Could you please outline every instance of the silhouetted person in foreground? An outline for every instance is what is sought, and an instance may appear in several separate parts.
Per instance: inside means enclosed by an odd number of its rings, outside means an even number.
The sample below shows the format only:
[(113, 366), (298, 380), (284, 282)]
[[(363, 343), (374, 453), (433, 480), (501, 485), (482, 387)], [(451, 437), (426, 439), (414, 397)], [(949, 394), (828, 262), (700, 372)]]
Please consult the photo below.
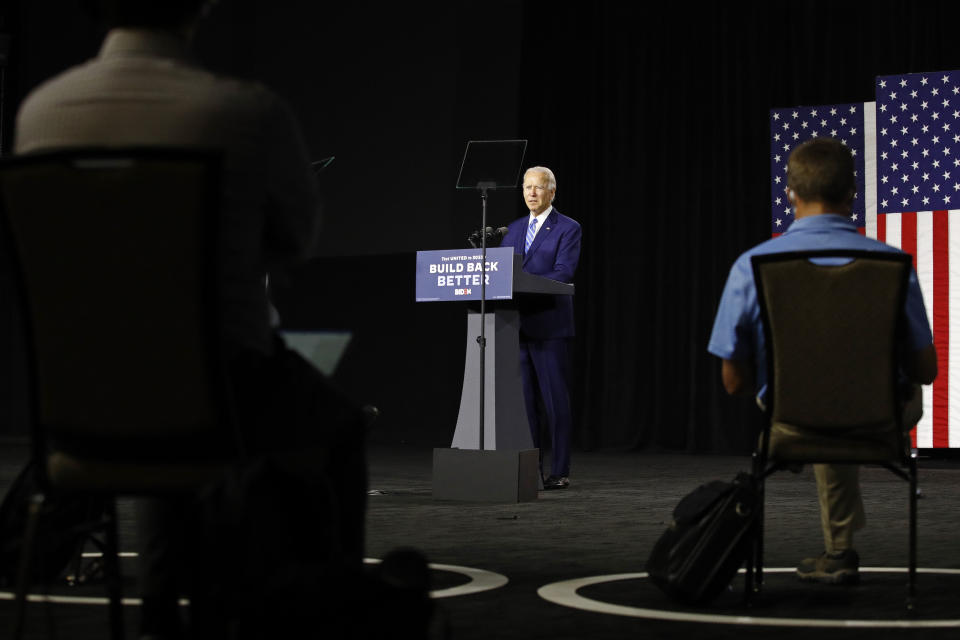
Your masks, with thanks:
[(246, 448), (258, 462), (202, 496), (201, 507), (180, 501), (155, 500), (145, 503), (138, 516), (143, 603), (142, 637), (178, 637), (183, 634), (176, 601), (185, 588), (191, 595), (194, 637), (215, 637), (227, 634), (255, 637), (259, 626), (288, 621), (293, 629), (307, 617), (317, 631), (351, 620), (362, 569), (366, 491), (365, 429), (363, 412), (330, 385), (314, 367), (286, 348), (271, 326), (265, 279), (267, 271), (307, 259), (321, 224), (316, 185), (298, 125), (285, 103), (260, 84), (219, 77), (200, 68), (190, 59), (189, 44), (201, 18), (212, 3), (196, 0), (90, 0), (86, 4), (109, 29), (98, 56), (43, 83), (26, 98), (17, 116), (15, 151), (20, 154), (75, 147), (191, 147), (223, 151), (220, 284), (223, 345)]

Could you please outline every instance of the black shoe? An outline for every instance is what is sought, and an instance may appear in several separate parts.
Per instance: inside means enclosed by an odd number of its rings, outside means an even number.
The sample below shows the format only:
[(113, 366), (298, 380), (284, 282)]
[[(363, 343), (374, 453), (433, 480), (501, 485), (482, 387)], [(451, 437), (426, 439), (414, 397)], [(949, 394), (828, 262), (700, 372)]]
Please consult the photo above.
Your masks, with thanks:
[(568, 477), (562, 476), (556, 476), (550, 475), (543, 483), (544, 490), (555, 490), (568, 488), (570, 483)]
[(815, 558), (804, 558), (797, 569), (797, 576), (801, 581), (845, 585), (859, 583), (859, 558), (857, 552), (851, 548), (843, 551), (831, 554), (826, 552)]

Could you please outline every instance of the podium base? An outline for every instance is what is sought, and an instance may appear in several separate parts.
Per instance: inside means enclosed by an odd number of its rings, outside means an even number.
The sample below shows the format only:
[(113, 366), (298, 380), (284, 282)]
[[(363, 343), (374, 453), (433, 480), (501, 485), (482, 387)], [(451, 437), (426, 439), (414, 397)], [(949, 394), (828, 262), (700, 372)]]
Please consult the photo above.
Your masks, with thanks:
[(539, 474), (539, 453), (537, 449), (515, 450), (487, 450), (444, 448), (434, 448), (433, 456), (432, 496), (437, 499), (486, 502), (513, 503), (537, 500), (537, 493), (541, 480)]

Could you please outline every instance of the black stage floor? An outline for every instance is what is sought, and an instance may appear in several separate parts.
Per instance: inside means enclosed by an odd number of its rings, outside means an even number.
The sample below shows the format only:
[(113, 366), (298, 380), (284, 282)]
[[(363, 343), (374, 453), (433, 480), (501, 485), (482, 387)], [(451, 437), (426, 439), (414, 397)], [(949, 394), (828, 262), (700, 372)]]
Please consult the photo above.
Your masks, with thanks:
[[(431, 450), (399, 446), (372, 448), (368, 516), (368, 557), (380, 558), (395, 547), (416, 547), (433, 562), (436, 600), (456, 639), (529, 638), (809, 638), (812, 632), (821, 638), (960, 638), (960, 465), (930, 461), (921, 468), (922, 499), (919, 504), (919, 613), (912, 618), (903, 611), (907, 541), (907, 485), (884, 469), (868, 467), (862, 472), (868, 524), (856, 541), (865, 570), (859, 587), (829, 587), (796, 583), (791, 570), (803, 556), (819, 553), (822, 545), (812, 472), (778, 474), (768, 482), (766, 563), (770, 570), (765, 589), (751, 609), (744, 608), (736, 591), (724, 595), (707, 608), (677, 607), (643, 577), (643, 565), (650, 548), (667, 525), (673, 507), (682, 495), (706, 480), (731, 478), (749, 465), (747, 457), (641, 453), (576, 453), (570, 489), (542, 494), (532, 503), (497, 505), (435, 501), (431, 496)], [(30, 604), (29, 638), (105, 638), (107, 614), (102, 604)], [(0, 491), (4, 491), (27, 453), (23, 446), (5, 445), (0, 453)], [(133, 549), (130, 505), (121, 505), (123, 547)], [(6, 636), (12, 608), (8, 600), (0, 600), (0, 637)], [(98, 588), (58, 588), (57, 593), (102, 596)], [(127, 596), (136, 597), (134, 568), (130, 565)], [(135, 606), (129, 606), (128, 637), (134, 637)]]

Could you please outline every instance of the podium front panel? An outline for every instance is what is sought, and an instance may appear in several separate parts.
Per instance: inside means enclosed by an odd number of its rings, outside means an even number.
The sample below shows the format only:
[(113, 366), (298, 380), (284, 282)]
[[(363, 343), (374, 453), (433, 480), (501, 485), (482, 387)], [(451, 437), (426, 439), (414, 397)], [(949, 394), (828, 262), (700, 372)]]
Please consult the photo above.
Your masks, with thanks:
[(514, 250), (510, 248), (487, 248), (485, 274), (482, 252), (478, 249), (417, 251), (415, 298), (417, 302), (481, 300), (483, 276), (486, 275), (486, 300), (500, 300), (512, 298), (514, 274)]
[[(522, 390), (519, 366), (519, 316), (517, 310), (500, 305), (495, 311), (485, 314), (487, 347), (485, 368), (484, 445), (486, 449), (532, 449), (533, 445)], [(451, 448), (479, 449), (479, 399), (478, 395), (480, 349), (476, 339), (480, 334), (480, 314), (471, 308), (467, 315), (466, 352), (462, 393), (459, 414)]]

